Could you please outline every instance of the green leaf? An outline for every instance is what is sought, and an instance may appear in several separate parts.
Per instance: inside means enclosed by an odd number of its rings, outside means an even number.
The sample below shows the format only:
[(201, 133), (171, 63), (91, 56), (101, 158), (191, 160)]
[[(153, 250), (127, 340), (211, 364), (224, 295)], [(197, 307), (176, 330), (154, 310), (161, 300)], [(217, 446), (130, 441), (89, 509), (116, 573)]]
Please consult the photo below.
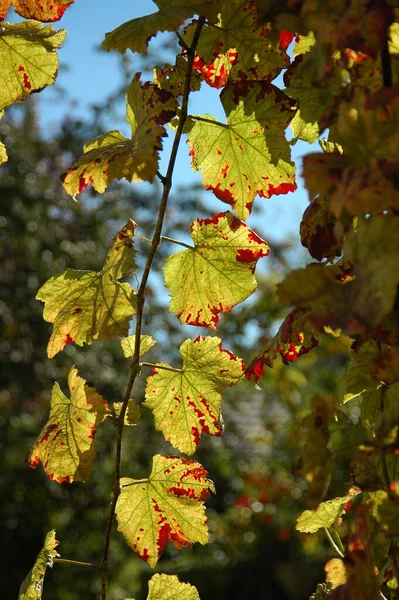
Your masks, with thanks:
[(118, 523), (118, 530), (122, 532), (129, 546), (154, 569), (160, 555), (169, 540), (173, 541), (177, 549), (195, 542), (206, 544), (208, 540), (207, 520), (203, 500), (209, 497), (210, 491), (214, 491), (214, 484), (206, 478), (207, 472), (197, 462), (176, 457), (157, 455), (153, 457), (153, 467), (149, 479), (135, 480), (128, 478), (121, 478), (121, 490), (116, 507), (116, 515)]
[[(138, 424), (141, 418), (141, 414), (140, 407), (134, 399), (129, 399), (127, 409), (124, 420), (124, 424), (128, 426), (134, 426)], [(116, 417), (119, 417), (123, 402), (114, 402), (113, 406), (115, 410)]]
[(295, 167), (290, 158), (290, 147), (285, 137), (284, 131), (293, 116), (293, 101), (280, 90), (268, 82), (244, 80), (227, 86), (221, 93), (221, 99), (227, 118), (227, 124), (220, 123), (208, 115), (193, 117), (194, 122), (188, 135), (193, 171), (201, 170), (202, 178), (206, 189), (212, 190), (216, 197), (232, 206), (240, 218), (245, 219), (251, 211), (254, 199), (257, 194), (265, 198), (295, 190)]
[(315, 533), (321, 528), (327, 528), (332, 526), (338, 518), (345, 506), (351, 499), (353, 495), (349, 495), (321, 503), (316, 510), (307, 510), (303, 512), (297, 520), (296, 529), (301, 532), (306, 533)]
[(124, 178), (129, 181), (145, 181), (152, 182), (158, 169), (159, 152), (162, 148), (162, 138), (167, 135), (163, 125), (167, 122), (176, 114), (177, 104), (175, 97), (168, 90), (162, 90), (157, 86), (147, 82), (143, 84), (135, 78), (129, 86), (126, 97), (127, 101), (126, 117), (132, 132), (132, 139), (125, 138), (119, 131), (111, 131), (90, 142), (84, 146), (84, 155), (74, 163), (62, 177), (64, 188), (74, 197), (91, 183), (97, 192), (102, 193), (116, 179)]
[(155, 574), (149, 582), (149, 590), (147, 600), (200, 600), (200, 599), (197, 589), (193, 586), (187, 583), (181, 583), (176, 575)]
[[(215, 23), (209, 22), (204, 26), (196, 48), (195, 68), (199, 69), (209, 85), (219, 88), (225, 86), (228, 80), (234, 80), (246, 78), (260, 80), (270, 80), (275, 78), (281, 70), (289, 65), (289, 60), (287, 55), (282, 49), (273, 47), (267, 36), (267, 27), (258, 28), (256, 8), (247, 0), (223, 0), (220, 7), (220, 12)], [(195, 22), (188, 27), (184, 37), (187, 44), (191, 45), (196, 26)]]
[(216, 337), (199, 337), (194, 340), (186, 340), (180, 348), (183, 363), (181, 372), (169, 371), (169, 364), (157, 363), (147, 381), (145, 406), (152, 409), (154, 416), (156, 429), (162, 432), (166, 440), (181, 451), (190, 455), (194, 453), (202, 434), (218, 435), (222, 434), (221, 417), (221, 409), (222, 395), (225, 389), (238, 383), (242, 377), (245, 369), (243, 361), (221, 347), (221, 340)]
[(161, 32), (166, 31), (176, 32), (180, 25), (186, 20), (187, 16), (192, 16), (186, 7), (179, 7), (169, 6), (160, 11), (148, 15), (130, 20), (108, 33), (106, 33), (105, 39), (102, 43), (102, 47), (107, 51), (116, 50), (123, 54), (128, 48), (133, 52), (147, 54), (148, 46), (151, 38)]
[(31, 21), (25, 21), (15, 24), (5, 22), (1, 23), (0, 38), (0, 62), (2, 66), (0, 93), (0, 110), (16, 102), (24, 99), (32, 93), (54, 83), (58, 70), (58, 57), (55, 49), (60, 47), (65, 38), (66, 33), (64, 30), (54, 31), (51, 26), (42, 27), (39, 22)]
[(167, 259), (164, 269), (165, 282), (170, 291), (171, 298), (170, 311), (176, 313), (181, 323), (207, 327), (215, 330), (219, 319), (219, 313), (228, 312), (237, 304), (243, 301), (255, 291), (257, 283), (254, 273), (257, 260), (270, 252), (266, 242), (259, 237), (244, 223), (235, 217), (230, 212), (226, 212), (207, 219), (198, 219), (191, 224), (191, 235), (194, 242), (194, 248), (175, 253)]
[(42, 22), (49, 22), (58, 21), (63, 15), (65, 11), (75, 0), (40, 0), (40, 3), (35, 0), (1, 0), (0, 5), (0, 20), (2, 20), (9, 9), (13, 4), (15, 12), (26, 19), (31, 19)]
[(136, 225), (130, 218), (126, 225), (113, 239), (103, 268), (101, 272), (68, 270), (51, 278), (38, 291), (36, 298), (45, 302), (44, 319), (55, 325), (47, 348), (49, 358), (53, 357), (68, 344), (74, 342), (81, 346), (85, 343), (90, 344), (99, 339), (106, 339), (127, 335), (131, 317), (135, 312), (135, 295), (130, 285), (120, 281), (130, 275), (131, 270), (136, 268), (134, 256), (133, 239)]
[(375, 359), (380, 353), (378, 342), (371, 340), (364, 343), (358, 351), (351, 351), (349, 366), (345, 377), (344, 388), (345, 386), (344, 399), (344, 403), (362, 394), (363, 392), (376, 390), (381, 386), (381, 382), (372, 378), (371, 368)]
[(20, 587), (18, 600), (39, 600), (42, 598), (43, 584), (46, 569), (53, 566), (53, 559), (60, 555), (54, 550), (58, 543), (55, 538), (55, 529), (46, 535), (43, 547), (37, 557), (34, 565), (32, 569), (28, 574)]
[[(187, 61), (185, 57), (179, 54), (174, 65), (166, 64), (162, 66), (156, 66), (153, 71), (154, 82), (161, 88), (169, 91), (175, 95), (176, 97), (183, 94), (184, 90), (187, 68)], [(191, 91), (199, 91), (201, 84), (201, 79), (199, 75), (196, 71), (191, 71), (190, 86)]]
[[(121, 340), (121, 344), (124, 355), (126, 358), (134, 356), (135, 341), (136, 337), (134, 334)], [(157, 342), (149, 335), (142, 335), (140, 338), (140, 351), (139, 356), (141, 356), (148, 352)]]
[(30, 467), (36, 468), (40, 461), (49, 479), (59, 482), (87, 481), (89, 477), (92, 463), (95, 457), (95, 444), (94, 437), (98, 426), (110, 413), (107, 403), (97, 392), (94, 388), (87, 386), (85, 380), (79, 376), (76, 368), (72, 367), (69, 374), (68, 383), (71, 395), (69, 400), (62, 392), (57, 382), (53, 386), (49, 419), (30, 451), (26, 459)]

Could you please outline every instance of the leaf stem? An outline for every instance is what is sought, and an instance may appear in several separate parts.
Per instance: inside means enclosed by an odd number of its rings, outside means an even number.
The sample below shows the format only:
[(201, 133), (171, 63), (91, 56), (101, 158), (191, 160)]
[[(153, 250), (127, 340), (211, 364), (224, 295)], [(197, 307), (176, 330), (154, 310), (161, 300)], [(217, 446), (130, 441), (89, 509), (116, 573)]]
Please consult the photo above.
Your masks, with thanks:
[(140, 371), (140, 345), (146, 287), (153, 261), (160, 243), (163, 224), (172, 183), (173, 174), (179, 147), (188, 113), (188, 103), (191, 87), (191, 79), (195, 50), (205, 21), (205, 17), (199, 17), (191, 45), (187, 62), (187, 66), (179, 120), (172, 147), (166, 175), (162, 181), (163, 189), (157, 221), (154, 234), (137, 295), (135, 342), (134, 354), (132, 359), (130, 376), (118, 420), (115, 459), (115, 469), (114, 484), (105, 537), (102, 566), (100, 571), (102, 580), (101, 600), (107, 600), (107, 595), (109, 568), (109, 554), (111, 535), (116, 506), (120, 491), (122, 443), (125, 415), (134, 383)]
[(327, 537), (331, 545), (339, 556), (342, 558), (344, 558), (344, 554), (340, 549), (332, 537), (329, 531), (325, 526), (324, 529), (324, 530)]
[(144, 236), (137, 234), (135, 234), (134, 237), (141, 239), (147, 242), (152, 243), (152, 240)]
[(156, 175), (163, 185), (164, 184), (165, 184), (166, 179), (164, 175), (161, 174), (159, 170), (157, 170)]
[(98, 566), (94, 565), (95, 564), (85, 562), (67, 559), (57, 558), (53, 558), (53, 563), (67, 564), (71, 565), (84, 567), (92, 569), (98, 570)]
[(121, 489), (132, 486), (137, 485), (144, 483), (148, 483), (149, 481), (148, 477), (143, 479), (134, 481), (130, 483), (125, 484), (120, 486)]
[(198, 115), (190, 115), (190, 119), (197, 121), (200, 121), (214, 125), (220, 126), (220, 127), (228, 129), (229, 127), (228, 125), (217, 120), (215, 120), (205, 117)]
[(188, 55), (192, 52), (191, 48), (190, 48), (182, 36), (177, 31), (177, 35), (178, 41), (181, 47), (186, 51)]
[(182, 371), (183, 370), (174, 368), (152, 363), (142, 362), (141, 364), (140, 362), (140, 367), (146, 367), (158, 369), (175, 372), (180, 373), (182, 373)]
[(334, 535), (336, 543), (343, 555), (345, 554), (345, 549), (342, 543), (342, 541), (338, 532), (335, 526), (333, 526), (332, 529), (332, 531)]
[(176, 239), (165, 236), (161, 236), (160, 239), (163, 241), (167, 241), (184, 247), (193, 250), (191, 249), (195, 249), (194, 246), (193, 246), (177, 240)]

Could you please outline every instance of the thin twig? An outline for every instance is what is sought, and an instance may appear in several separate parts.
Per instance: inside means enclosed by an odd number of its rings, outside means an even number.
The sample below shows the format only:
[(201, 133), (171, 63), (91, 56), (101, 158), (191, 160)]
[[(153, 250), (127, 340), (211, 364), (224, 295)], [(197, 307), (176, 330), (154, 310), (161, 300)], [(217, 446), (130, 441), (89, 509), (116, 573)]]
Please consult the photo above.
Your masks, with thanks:
[(152, 243), (152, 240), (146, 237), (135, 233), (134, 236), (136, 238), (138, 238), (150, 243)]
[(177, 240), (176, 239), (165, 236), (161, 236), (160, 240), (161, 239), (163, 241), (167, 241), (184, 247), (193, 250), (191, 249), (195, 249), (194, 246), (193, 246)]
[(177, 35), (180, 46), (186, 51), (189, 56), (191, 51), (192, 52), (191, 48), (188, 45), (182, 36), (177, 31)]
[(98, 570), (98, 566), (95, 565), (90, 563), (79, 561), (67, 559), (58, 558), (54, 558), (53, 561), (54, 563), (69, 564), (67, 565), (79, 566), (88, 568)]
[(163, 185), (164, 185), (166, 180), (165, 176), (161, 174), (159, 170), (157, 170), (156, 175)]
[(112, 527), (118, 498), (120, 493), (121, 460), (123, 432), (125, 415), (135, 380), (140, 371), (140, 343), (142, 328), (143, 312), (145, 300), (145, 291), (154, 258), (160, 242), (163, 224), (172, 183), (173, 173), (179, 147), (188, 113), (188, 103), (191, 87), (191, 77), (195, 50), (205, 21), (205, 17), (200, 17), (194, 34), (187, 62), (187, 68), (179, 120), (169, 160), (167, 172), (163, 182), (163, 190), (158, 217), (154, 234), (139, 288), (137, 294), (135, 345), (131, 366), (131, 372), (118, 420), (115, 460), (115, 476), (106, 532), (101, 572), (102, 580), (102, 589), (101, 596), (102, 600), (107, 600), (107, 593), (109, 568), (108, 561)]

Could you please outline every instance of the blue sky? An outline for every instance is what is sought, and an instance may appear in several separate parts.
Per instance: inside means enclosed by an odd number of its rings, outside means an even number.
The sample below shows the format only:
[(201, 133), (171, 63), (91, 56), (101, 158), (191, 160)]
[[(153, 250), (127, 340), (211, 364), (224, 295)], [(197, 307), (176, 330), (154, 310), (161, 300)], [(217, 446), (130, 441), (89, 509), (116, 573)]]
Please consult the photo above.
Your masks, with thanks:
[[(99, 52), (98, 48), (106, 33), (128, 20), (158, 10), (152, 0), (77, 0), (68, 9), (59, 23), (54, 24), (55, 28), (64, 27), (67, 31), (66, 41), (59, 53), (61, 69), (55, 85), (42, 91), (40, 95), (42, 114), (42, 122), (45, 128), (54, 127), (65, 117), (66, 113), (73, 112), (73, 116), (88, 116), (90, 104), (102, 101), (122, 83), (118, 56), (113, 53)], [(248, 224), (258, 229), (262, 219), (261, 233), (268, 234), (275, 239), (284, 240), (288, 235), (298, 238), (298, 232), (301, 216), (308, 203), (307, 194), (298, 178), (299, 189), (294, 193), (275, 197), (268, 200), (259, 198), (255, 201), (262, 206), (262, 217), (249, 217)], [(218, 97), (219, 92), (204, 85), (200, 93), (192, 94), (190, 109), (192, 113), (211, 113), (221, 120), (225, 120)], [(192, 172), (186, 144), (183, 143), (178, 159), (174, 182), (181, 185), (193, 182), (200, 182), (200, 175)], [(204, 198), (208, 207), (218, 212), (229, 208), (223, 203), (213, 199), (213, 194), (204, 191)], [(293, 158), (296, 162), (300, 173), (300, 156), (312, 150), (307, 144), (299, 143), (293, 149)], [(77, 100), (72, 107), (60, 99), (56, 91), (65, 87), (71, 99)], [(117, 120), (108, 124), (108, 129), (120, 129), (127, 135), (128, 130), (122, 120)], [(171, 141), (165, 141), (165, 159)], [(160, 166), (161, 172), (166, 170), (164, 158)], [(319, 151), (318, 145), (313, 149)]]

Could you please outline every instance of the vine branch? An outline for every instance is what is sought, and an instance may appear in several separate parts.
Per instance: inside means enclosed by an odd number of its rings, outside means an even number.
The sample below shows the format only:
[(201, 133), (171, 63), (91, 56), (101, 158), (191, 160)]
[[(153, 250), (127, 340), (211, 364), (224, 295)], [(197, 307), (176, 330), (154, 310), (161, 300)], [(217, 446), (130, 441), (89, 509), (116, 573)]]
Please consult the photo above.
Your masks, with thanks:
[(163, 190), (156, 226), (151, 245), (137, 295), (136, 331), (134, 354), (132, 359), (130, 376), (118, 420), (115, 459), (115, 476), (105, 538), (102, 564), (101, 569), (102, 585), (101, 596), (102, 600), (107, 600), (108, 577), (109, 571), (109, 552), (112, 528), (117, 502), (120, 492), (121, 460), (124, 419), (134, 383), (140, 371), (140, 342), (142, 329), (143, 313), (145, 301), (145, 291), (154, 258), (160, 242), (163, 224), (172, 183), (173, 173), (179, 147), (188, 113), (188, 103), (191, 87), (191, 77), (195, 51), (205, 21), (205, 17), (199, 17), (188, 56), (187, 68), (184, 86), (184, 90), (178, 125), (173, 143), (166, 175), (161, 179)]

